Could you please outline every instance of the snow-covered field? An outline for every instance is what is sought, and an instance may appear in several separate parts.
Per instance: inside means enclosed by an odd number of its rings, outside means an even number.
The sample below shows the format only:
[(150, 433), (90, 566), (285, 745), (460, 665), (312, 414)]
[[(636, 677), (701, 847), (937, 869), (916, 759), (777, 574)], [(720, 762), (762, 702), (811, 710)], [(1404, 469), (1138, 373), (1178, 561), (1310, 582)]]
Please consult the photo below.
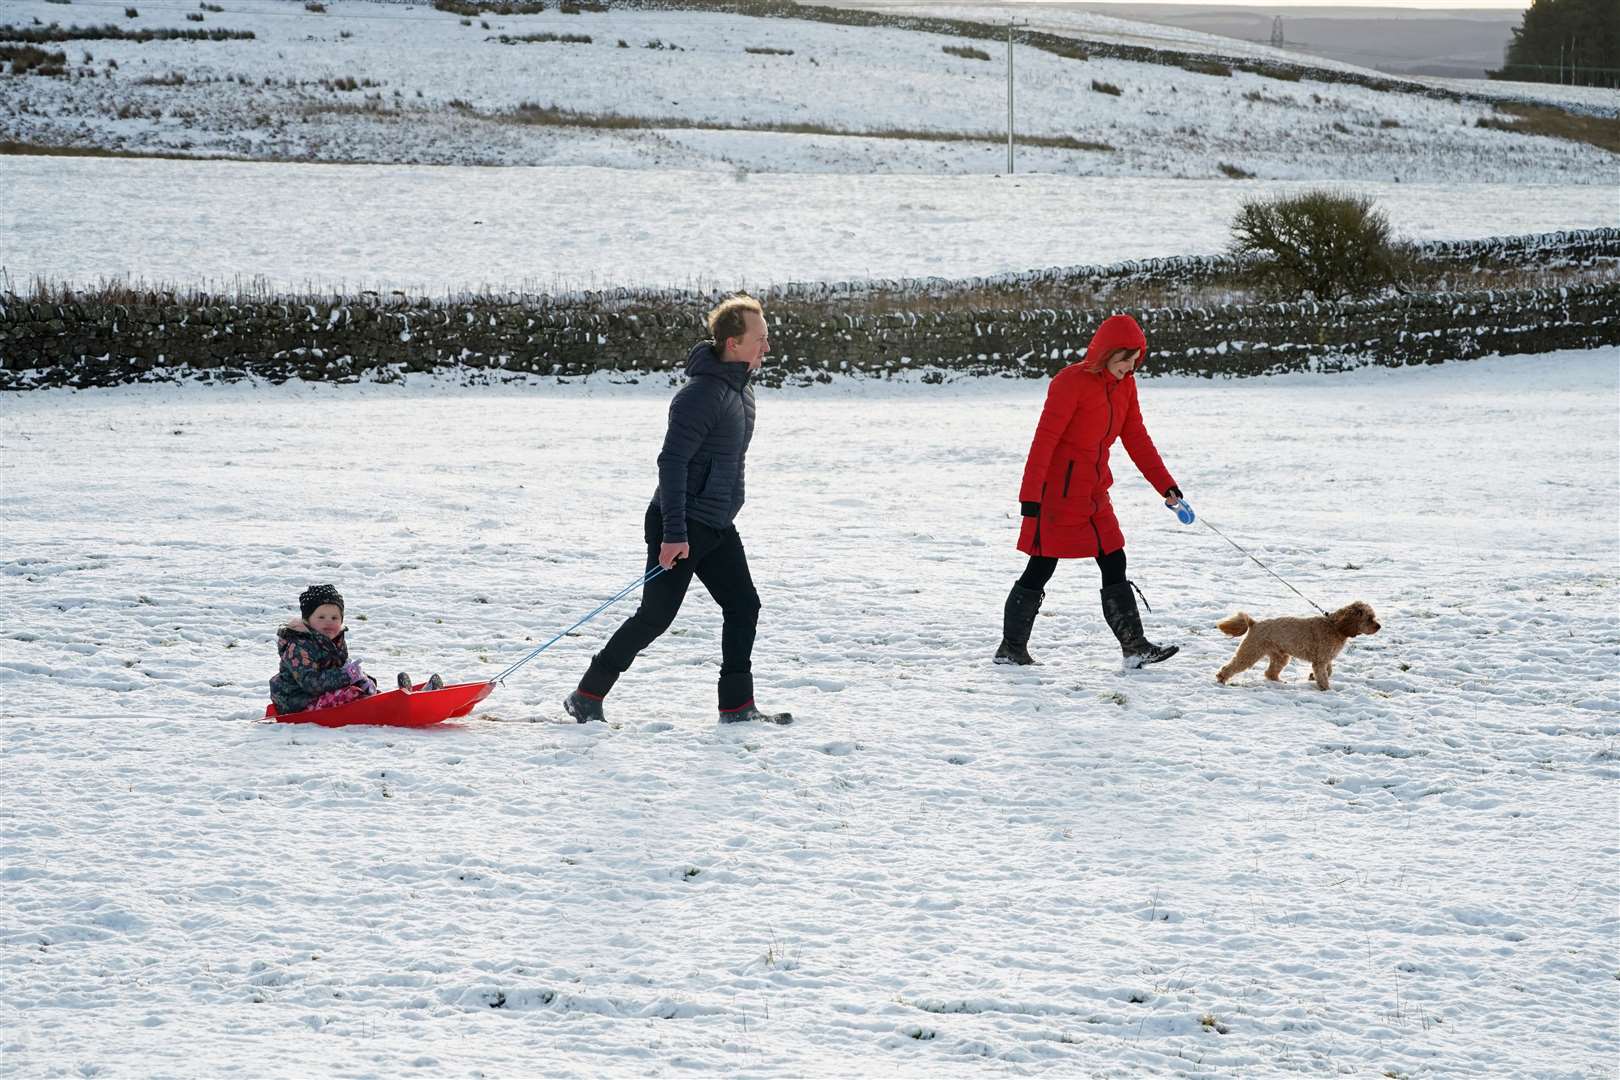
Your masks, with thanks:
[[(612, 285), (751, 287), (794, 281), (977, 275), (1221, 251), (1241, 200), (1305, 185), (1064, 177), (756, 175), (745, 177), (672, 170), (502, 169), (0, 157), (0, 264), (18, 289), (36, 276), (85, 284), (123, 275), (154, 283), (227, 285), (256, 276), (281, 289), (333, 286), (436, 291), (477, 287), (555, 289)], [(1461, 183), (1427, 185), (1347, 183), (1338, 187), (1373, 195), (1399, 234), (1413, 239), (1458, 239), (1620, 225), (1615, 190), (1583, 185), (1534, 187)], [(739, 224), (736, 242), (714, 243), (715, 225), (730, 218)]]
[(994, 380), (940, 387), (861, 385), (762, 393), (743, 530), (765, 605), (756, 662), (762, 703), (801, 715), (792, 729), (720, 730), (711, 715), (719, 617), (701, 593), (608, 700), (613, 727), (542, 724), (626, 607), (564, 639), (458, 726), (423, 731), (303, 730), (256, 723), (274, 665), (273, 633), (306, 583), (333, 580), (348, 597), (353, 650), (374, 673), (492, 674), (631, 578), (669, 389), (648, 383), (466, 389), (413, 377), (405, 386), (160, 387), (0, 396), (0, 606), (8, 613), (0, 657), (0, 1073), (7, 1075), (1107, 1075), (1590, 1077), (1612, 1074), (1617, 1053), (1616, 783), (1620, 768), (1617, 350), (1391, 370), (1227, 382), (1146, 380), (1143, 408), (1167, 462), (1204, 516), (1324, 606), (1367, 599), (1386, 629), (1350, 644), (1325, 695), (1302, 679), (1212, 681), (1233, 646), (1212, 625), (1229, 612), (1309, 614), (1305, 605), (1204, 527), (1180, 527), (1120, 458), (1116, 496), (1153, 636), (1184, 648), (1161, 668), (1124, 674), (1097, 609), (1093, 567), (1065, 565), (1031, 644), (1045, 666), (1016, 672), (988, 664), (1016, 556), (1016, 484), (1043, 386)]
[[(116, 5), (7, 0), (3, 15), (11, 25), (113, 21), (125, 29), (252, 30), (255, 39), (216, 42), (92, 40), (62, 45), (74, 77), (0, 76), (0, 137), (50, 144), (259, 159), (726, 169), (778, 172), (991, 174), (1005, 170), (1006, 81), (997, 43), (893, 29), (687, 11), (612, 11), (462, 19), (426, 6), (331, 0), (324, 15), (283, 0), (232, 0), (204, 16), (190, 0), (151, 0), (125, 20)], [(1113, 149), (1025, 148), (1019, 169), (1070, 175), (1221, 178), (1224, 166), (1271, 180), (1346, 179), (1387, 182), (1499, 181), (1612, 185), (1615, 156), (1586, 144), (1477, 127), (1493, 106), (1312, 80), (1290, 82), (1239, 72), (1228, 77), (1099, 56), (1080, 62), (1025, 48), (1017, 59), (1017, 129), (1028, 136), (1065, 137)], [(1133, 25), (1152, 36), (1139, 43), (1220, 52), (1229, 39), (1165, 40), (1180, 32), (1096, 16), (1045, 16), (1075, 23), (1075, 36), (1122, 40)], [(638, 118), (633, 128), (532, 126), (510, 122), (509, 112), (524, 103)], [(584, 35), (590, 42), (501, 44), (500, 35)], [(985, 60), (944, 54), (965, 44), (989, 50)], [(935, 137), (872, 138), (878, 133), (932, 132)], [(1001, 8), (966, 9), (994, 23)]]

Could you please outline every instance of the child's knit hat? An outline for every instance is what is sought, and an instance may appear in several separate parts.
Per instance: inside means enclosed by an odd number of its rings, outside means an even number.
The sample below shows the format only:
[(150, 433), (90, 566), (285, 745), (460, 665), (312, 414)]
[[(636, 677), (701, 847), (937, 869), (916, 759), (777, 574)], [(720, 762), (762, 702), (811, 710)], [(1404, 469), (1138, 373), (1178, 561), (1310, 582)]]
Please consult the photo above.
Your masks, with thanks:
[(344, 606), (344, 600), (333, 585), (329, 584), (310, 585), (299, 597), (301, 617), (307, 621), (317, 608), (325, 604), (335, 604), (342, 613)]

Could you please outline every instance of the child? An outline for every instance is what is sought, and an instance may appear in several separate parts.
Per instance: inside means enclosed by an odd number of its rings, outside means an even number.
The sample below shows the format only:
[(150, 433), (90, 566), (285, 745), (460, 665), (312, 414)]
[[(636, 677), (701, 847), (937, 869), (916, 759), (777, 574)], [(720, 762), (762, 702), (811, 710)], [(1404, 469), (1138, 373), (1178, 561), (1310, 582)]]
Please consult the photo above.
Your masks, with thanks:
[[(343, 622), (344, 600), (332, 584), (309, 586), (299, 597), (301, 619), (292, 620), (277, 633), (281, 669), (270, 681), (271, 699), (280, 715), (341, 705), (379, 692), (376, 682), (361, 671), (358, 661), (349, 660)], [(444, 686), (439, 676), (433, 675), (423, 689), (433, 690)], [(411, 689), (409, 676), (402, 672), (396, 678), (401, 689)]]

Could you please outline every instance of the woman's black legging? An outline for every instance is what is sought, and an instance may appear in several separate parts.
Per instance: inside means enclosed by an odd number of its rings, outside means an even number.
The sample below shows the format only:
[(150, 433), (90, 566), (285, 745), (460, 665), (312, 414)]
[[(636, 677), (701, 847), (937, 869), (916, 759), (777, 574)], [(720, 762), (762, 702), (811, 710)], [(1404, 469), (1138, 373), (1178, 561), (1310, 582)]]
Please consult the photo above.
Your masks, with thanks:
[[(1032, 556), (1018, 583), (1020, 587), (1041, 592), (1055, 573), (1059, 559), (1050, 557)], [(1097, 556), (1095, 560), (1100, 569), (1103, 587), (1126, 582), (1126, 556), (1124, 548), (1115, 551)]]

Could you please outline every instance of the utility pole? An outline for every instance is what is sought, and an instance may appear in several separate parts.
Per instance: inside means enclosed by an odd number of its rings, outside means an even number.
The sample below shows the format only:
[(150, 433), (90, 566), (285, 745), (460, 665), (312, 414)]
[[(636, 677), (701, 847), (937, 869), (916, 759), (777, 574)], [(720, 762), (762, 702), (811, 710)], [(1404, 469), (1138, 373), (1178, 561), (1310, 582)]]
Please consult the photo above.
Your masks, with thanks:
[(1009, 15), (1007, 45), (1007, 99), (1008, 107), (1007, 130), (1008, 134), (1007, 153), (1008, 157), (1007, 172), (1010, 176), (1015, 172), (1014, 153), (1014, 82), (1013, 35), (1014, 19)]

